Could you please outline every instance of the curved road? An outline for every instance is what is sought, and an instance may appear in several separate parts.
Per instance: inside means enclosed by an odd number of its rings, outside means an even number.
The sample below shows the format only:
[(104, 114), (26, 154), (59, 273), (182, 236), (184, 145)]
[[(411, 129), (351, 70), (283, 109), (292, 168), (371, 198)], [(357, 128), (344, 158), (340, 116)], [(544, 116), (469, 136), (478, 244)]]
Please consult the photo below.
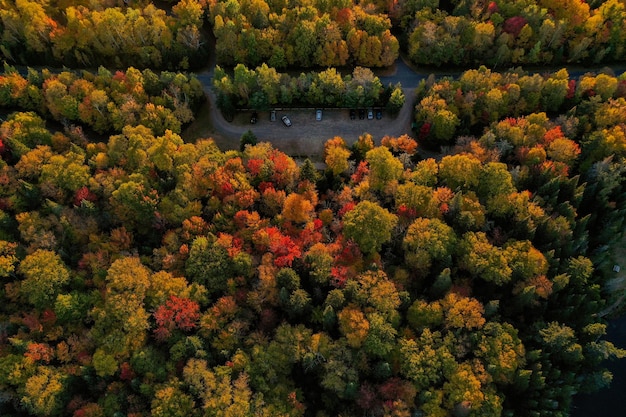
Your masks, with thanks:
[[(315, 109), (277, 109), (277, 122), (269, 122), (269, 112), (259, 112), (258, 122), (253, 125), (249, 123), (250, 111), (237, 114), (232, 122), (226, 121), (215, 105), (216, 98), (211, 88), (213, 70), (196, 74), (197, 78), (201, 81), (208, 98), (210, 108), (209, 113), (210, 121), (214, 131), (206, 134), (213, 137), (221, 150), (238, 149), (241, 135), (250, 130), (256, 135), (259, 141), (269, 141), (277, 148), (292, 156), (308, 156), (318, 161), (323, 153), (323, 145), (329, 139), (335, 136), (340, 136), (349, 144), (354, 143), (361, 134), (370, 133), (378, 143), (384, 135), (397, 136), (410, 133), (413, 114), (414, 91), (420, 81), (429, 75), (415, 73), (404, 61), (398, 59), (395, 65), (379, 77), (383, 85), (401, 83), (405, 98), (405, 103), (400, 112), (392, 117), (384, 112), (382, 120), (350, 120), (349, 111), (344, 109), (334, 109), (324, 110), (322, 120), (315, 121)], [(279, 119), (285, 114), (292, 120), (292, 127), (286, 128)]]

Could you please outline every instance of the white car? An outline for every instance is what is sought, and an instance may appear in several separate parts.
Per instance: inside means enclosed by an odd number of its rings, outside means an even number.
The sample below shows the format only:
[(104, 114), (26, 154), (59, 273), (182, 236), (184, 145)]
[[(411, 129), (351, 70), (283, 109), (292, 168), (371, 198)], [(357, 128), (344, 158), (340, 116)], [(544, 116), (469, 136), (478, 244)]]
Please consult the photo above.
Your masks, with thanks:
[(281, 119), (284, 125), (288, 127), (291, 127), (292, 124), (288, 116), (284, 115)]
[(317, 109), (316, 112), (316, 121), (321, 121), (322, 119), (322, 111), (321, 109)]
[(372, 120), (374, 117), (373, 111), (372, 109), (368, 109), (367, 112), (367, 118), (368, 120)]

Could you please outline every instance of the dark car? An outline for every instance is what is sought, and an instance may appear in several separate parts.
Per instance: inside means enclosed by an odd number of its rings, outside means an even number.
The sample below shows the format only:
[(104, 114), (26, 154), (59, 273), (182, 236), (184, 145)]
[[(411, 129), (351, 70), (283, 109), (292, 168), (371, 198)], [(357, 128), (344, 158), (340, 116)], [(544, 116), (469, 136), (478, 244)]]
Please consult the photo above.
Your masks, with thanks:
[(284, 115), (281, 119), (284, 125), (288, 127), (292, 126), (292, 124), (288, 116)]
[(356, 119), (356, 110), (354, 109), (350, 109), (349, 115), (350, 113), (350, 119), (352, 120)]
[(270, 120), (271, 122), (275, 122), (276, 120), (276, 110), (271, 110), (270, 115)]
[(359, 109), (358, 111), (359, 119), (365, 119), (365, 109)]
[(376, 119), (378, 119), (378, 120), (382, 119), (382, 111), (381, 109), (377, 109), (375, 115)]
[(257, 122), (258, 116), (257, 112), (253, 112), (251, 116), (250, 123), (252, 124), (256, 124)]

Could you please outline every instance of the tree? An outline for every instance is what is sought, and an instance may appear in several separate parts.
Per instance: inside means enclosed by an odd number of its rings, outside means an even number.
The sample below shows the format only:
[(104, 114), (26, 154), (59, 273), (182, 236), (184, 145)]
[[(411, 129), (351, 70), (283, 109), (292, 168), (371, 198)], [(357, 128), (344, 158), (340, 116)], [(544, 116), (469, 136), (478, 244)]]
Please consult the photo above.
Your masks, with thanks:
[(293, 193), (287, 196), (284, 203), (282, 214), (285, 219), (297, 223), (305, 223), (310, 220), (314, 210), (313, 204), (303, 194)]
[(403, 241), (403, 248), (405, 252), (405, 258), (408, 265), (425, 274), (429, 272), (433, 261), (439, 262), (444, 266), (450, 263), (457, 244), (457, 238), (452, 228), (438, 219), (417, 218), (409, 227)]
[(404, 105), (405, 101), (405, 95), (402, 90), (400, 86), (395, 86), (392, 91), (388, 102), (386, 106), (386, 109), (389, 113), (394, 114), (398, 113)]
[(37, 416), (57, 416), (62, 415), (63, 411), (62, 395), (65, 389), (64, 384), (67, 376), (51, 367), (43, 366), (38, 366), (36, 373), (27, 380), (24, 386), (24, 393), (21, 402), (27, 410)]
[(483, 232), (468, 232), (463, 237), (460, 247), (462, 255), (459, 261), (459, 266), (472, 274), (473, 276), (481, 278), (486, 281), (495, 283), (497, 285), (502, 285), (510, 281), (512, 274), (512, 270), (508, 263), (506, 256), (505, 251), (498, 247), (491, 244)]
[(52, 135), (45, 125), (45, 121), (33, 112), (20, 112), (11, 114), (0, 126), (0, 138), (7, 143), (15, 156), (19, 157), (38, 145), (51, 145)]
[(151, 190), (142, 183), (132, 181), (123, 182), (111, 195), (110, 202), (113, 212), (122, 223), (133, 228), (142, 233), (146, 233), (153, 224), (155, 219), (158, 202), (158, 194), (156, 190)]
[(515, 190), (512, 177), (507, 168), (506, 164), (498, 162), (490, 162), (484, 165), (483, 164), (479, 177), (478, 185), (476, 188), (476, 192), (481, 201), (489, 207), (490, 202), (495, 196), (507, 195)]
[(335, 176), (339, 175), (348, 170), (349, 166), (348, 160), (350, 156), (350, 152), (344, 140), (340, 137), (336, 137), (327, 141), (324, 146), (324, 157), (326, 165)]
[(397, 308), (401, 305), (400, 296), (394, 283), (389, 279), (384, 271), (380, 270), (376, 271), (368, 271), (359, 275), (354, 279), (347, 282), (344, 291), (353, 300), (366, 311), (372, 310), (385, 319), (391, 321), (397, 317)]
[(89, 167), (85, 163), (85, 159), (84, 155), (70, 151), (63, 155), (57, 155), (51, 156), (47, 163), (42, 166), (40, 181), (44, 182), (48, 181), (55, 186), (73, 193), (82, 187), (87, 185), (90, 175)]
[(233, 278), (239, 275), (245, 277), (249, 276), (252, 272), (252, 260), (248, 254), (242, 252), (234, 253), (231, 258), (228, 248), (213, 234), (209, 234), (206, 236), (200, 236), (193, 240), (185, 266), (186, 275), (191, 281), (200, 283), (206, 287), (209, 295), (218, 294), (227, 288), (229, 279)]
[(150, 284), (150, 272), (137, 257), (124, 257), (113, 262), (107, 271), (106, 280), (106, 290), (104, 303), (95, 307), (91, 313), (94, 320), (94, 325), (91, 331), (91, 335), (102, 352), (103, 358), (112, 357), (116, 367), (118, 358), (126, 358), (142, 347), (147, 336), (146, 332), (149, 327), (148, 319), (149, 315), (144, 308), (144, 300), (146, 292)]
[(18, 272), (25, 277), (21, 284), (21, 291), (31, 304), (41, 310), (48, 308), (53, 304), (62, 287), (70, 281), (70, 273), (58, 254), (48, 250), (39, 249), (33, 253), (26, 256), (19, 265)]
[(399, 180), (403, 172), (403, 166), (401, 162), (393, 156), (387, 147), (381, 146), (368, 151), (365, 156), (365, 159), (368, 163), (370, 168), (368, 177), (370, 187), (375, 190), (382, 191), (390, 184)]
[(157, 390), (152, 401), (150, 412), (152, 416), (159, 417), (186, 417), (194, 415), (195, 403), (192, 398), (192, 397), (182, 391), (179, 386), (179, 381), (173, 380), (163, 387)]
[(479, 301), (474, 298), (462, 296), (453, 292), (449, 292), (441, 301), (444, 314), (444, 325), (448, 328), (473, 330), (482, 328), (486, 321), (483, 316), (484, 312), (484, 307)]
[(453, 190), (459, 188), (466, 189), (474, 189), (479, 183), (479, 177), (481, 170), (481, 163), (477, 158), (471, 155), (462, 155), (444, 156), (439, 164), (439, 178), (446, 183), (447, 186)]
[(538, 331), (544, 348), (551, 353), (551, 358), (566, 364), (572, 367), (583, 360), (583, 351), (582, 347), (578, 342), (575, 331), (569, 326), (556, 322), (550, 322)]
[(153, 314), (156, 321), (157, 327), (154, 331), (156, 336), (160, 340), (166, 340), (174, 329), (178, 329), (185, 332), (190, 331), (195, 328), (200, 317), (199, 308), (198, 303), (185, 298), (180, 298), (172, 294), (164, 305), (159, 306)]
[(443, 377), (450, 371), (454, 369), (456, 362), (453, 356), (443, 342), (441, 333), (437, 331), (434, 332), (426, 328), (418, 338), (412, 339), (401, 338), (399, 342), (401, 362), (401, 366), (400, 370), (401, 374), (414, 383), (416, 390), (424, 390), (443, 382)]
[(257, 144), (257, 138), (255, 134), (250, 130), (248, 130), (241, 136), (240, 141), (240, 151), (244, 151), (246, 146), (249, 145), (253, 146)]
[(481, 331), (480, 340), (476, 349), (476, 353), (484, 362), (488, 371), (498, 384), (505, 384), (513, 382), (515, 374), (519, 367), (523, 365), (525, 352), (524, 346), (518, 335), (518, 331), (509, 323), (504, 323), (488, 322)]
[(3, 240), (0, 240), (0, 278), (4, 278), (10, 276), (14, 271), (19, 258), (15, 257), (16, 253), (17, 243), (7, 241)]
[(363, 347), (365, 351), (374, 356), (384, 358), (388, 357), (395, 347), (395, 343), (397, 332), (393, 327), (390, 322), (386, 320), (383, 316), (377, 313), (369, 313), (366, 318), (369, 323), (369, 329)]
[(339, 328), (342, 334), (346, 337), (348, 345), (353, 348), (356, 349), (360, 348), (366, 339), (370, 328), (369, 322), (364, 314), (358, 307), (349, 305), (340, 311), (338, 315)]
[(382, 245), (391, 239), (391, 235), (392, 229), (397, 225), (398, 217), (381, 207), (377, 204), (369, 201), (364, 201), (357, 204), (354, 209), (345, 214), (343, 222), (344, 226), (343, 232), (346, 238), (354, 240), (362, 251), (367, 254), (371, 254), (381, 249)]

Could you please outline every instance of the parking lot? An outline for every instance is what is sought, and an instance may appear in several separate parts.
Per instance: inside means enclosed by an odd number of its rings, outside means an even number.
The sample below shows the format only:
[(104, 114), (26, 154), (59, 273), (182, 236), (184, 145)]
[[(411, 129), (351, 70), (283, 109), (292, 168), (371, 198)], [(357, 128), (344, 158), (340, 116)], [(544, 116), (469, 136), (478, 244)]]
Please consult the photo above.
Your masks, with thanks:
[[(257, 112), (257, 121), (254, 125), (250, 123), (252, 111), (241, 112), (235, 116), (232, 122), (227, 122), (230, 126), (229, 131), (245, 132), (249, 129), (256, 135), (259, 141), (269, 141), (276, 147), (291, 155), (298, 156), (302, 155), (317, 156), (322, 155), (325, 141), (335, 136), (340, 136), (349, 144), (354, 143), (362, 133), (370, 133), (378, 144), (384, 135), (398, 136), (410, 132), (411, 119), (409, 106), (405, 105), (401, 112), (395, 116), (391, 116), (383, 111), (380, 121), (375, 117), (371, 120), (367, 119), (367, 112), (364, 119), (359, 119), (358, 111), (354, 120), (350, 119), (349, 109), (322, 109), (322, 121), (316, 121), (316, 109), (276, 109), (276, 121), (270, 121), (270, 112)], [(292, 127), (286, 127), (280, 119), (286, 114), (292, 123)], [(236, 148), (238, 144), (229, 148)], [(222, 144), (218, 143), (223, 150)]]

